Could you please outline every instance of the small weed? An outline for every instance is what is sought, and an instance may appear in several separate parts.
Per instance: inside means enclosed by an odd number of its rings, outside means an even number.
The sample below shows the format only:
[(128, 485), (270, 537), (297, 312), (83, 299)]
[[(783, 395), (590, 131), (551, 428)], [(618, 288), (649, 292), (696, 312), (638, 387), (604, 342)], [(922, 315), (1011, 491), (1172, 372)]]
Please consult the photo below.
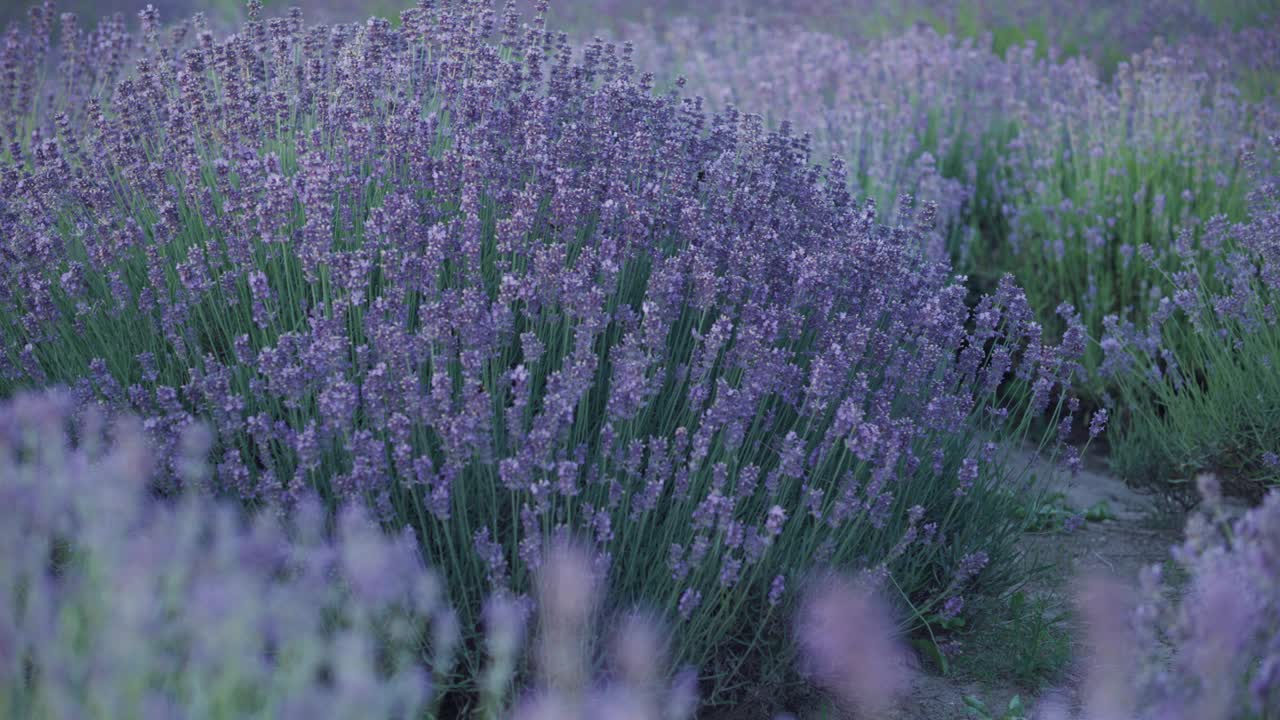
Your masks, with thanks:
[(1071, 506), (1063, 492), (1052, 492), (1034, 502), (1020, 508), (1016, 511), (1018, 517), (1026, 522), (1026, 532), (1045, 533), (1068, 532), (1079, 527), (1084, 522), (1102, 522), (1116, 518), (1107, 501), (1101, 500), (1082, 511)]
[(1092, 522), (1100, 522), (1117, 519), (1111, 510), (1108, 501), (1102, 500), (1090, 506), (1084, 513), (1085, 520)]
[(1057, 676), (1069, 659), (1070, 647), (1067, 623), (1068, 613), (1061, 598), (1054, 595), (1029, 595), (1023, 590), (1009, 596), (1002, 607), (994, 608), (988, 620), (974, 627), (971, 636), (979, 639), (969, 652), (956, 658), (956, 665), (979, 681), (1010, 680), (1027, 687), (1037, 687)]
[(964, 618), (958, 615), (949, 617), (936, 613), (924, 618), (926, 626), (930, 629), (929, 635), (911, 639), (911, 645), (919, 651), (922, 657), (926, 658), (932, 662), (940, 673), (945, 676), (951, 673), (950, 663), (947, 658), (946, 639), (964, 628), (966, 622)]
[(1040, 499), (1020, 508), (1016, 511), (1019, 518), (1026, 521), (1026, 531), (1037, 533), (1055, 532), (1063, 530), (1071, 520), (1074, 514), (1067, 503), (1065, 494), (1058, 492), (1052, 492)]
[(964, 699), (966, 710), (970, 717), (982, 720), (1024, 720), (1028, 717), (1025, 705), (1020, 695), (1015, 695), (1011, 698), (1003, 711), (998, 714), (988, 708), (984, 701), (973, 695), (966, 695)]

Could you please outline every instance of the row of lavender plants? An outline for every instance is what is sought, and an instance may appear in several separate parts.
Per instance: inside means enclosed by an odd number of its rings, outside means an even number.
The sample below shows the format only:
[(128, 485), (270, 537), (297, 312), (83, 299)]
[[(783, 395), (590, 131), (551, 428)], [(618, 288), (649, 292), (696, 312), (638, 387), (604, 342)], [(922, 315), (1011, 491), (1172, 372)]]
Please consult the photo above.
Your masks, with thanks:
[[(588, 535), (592, 562), (618, 607), (645, 601), (675, 622), (672, 657), (697, 669), (707, 703), (731, 701), (753, 682), (791, 678), (790, 645), (779, 624), (801, 577), (816, 564), (863, 568), (907, 607), (900, 630), (960, 611), (965, 593), (1005, 588), (1013, 579), (1020, 472), (1005, 459), (1004, 438), (1028, 439), (1035, 418), (1100, 431), (1069, 398), (1087, 336), (1074, 320), (1059, 346), (1047, 343), (1022, 290), (1006, 279), (970, 307), (945, 258), (927, 253), (937, 208), (900, 204), (891, 228), (849, 194), (846, 163), (812, 164), (810, 141), (730, 108), (712, 113), (677, 88), (658, 93), (628, 48), (595, 42), (578, 51), (547, 28), (545, 4), (527, 24), (482, 2), (422, 3), (391, 22), (306, 26), (299, 11), (267, 22), (255, 2), (237, 33), (219, 37), (199, 17), (166, 29), (149, 8), (135, 36), (116, 18), (88, 30), (45, 4), (5, 33), (0, 76), (0, 397), (31, 387), (67, 385), (78, 403), (139, 415), (158, 460), (153, 492), (179, 496), (191, 484), (255, 507), (293, 510), (314, 489), (329, 507), (358, 502), (390, 529), (409, 527), (459, 615), (458, 669), (445, 694), (469, 702), (490, 687), (479, 630), (488, 596), (508, 596), (527, 613), (545, 542), (566, 532)], [(183, 437), (197, 422), (210, 425), (209, 476), (191, 479)]]
[[(1107, 80), (1084, 58), (1062, 60), (1030, 44), (996, 54), (990, 38), (961, 40), (924, 27), (865, 46), (824, 32), (737, 17), (712, 23), (690, 20), (627, 29), (641, 57), (668, 76), (682, 75), (715, 107), (768, 108), (774, 125), (789, 122), (811, 134), (816, 153), (845, 160), (856, 188), (894, 215), (896, 199), (907, 193), (939, 203), (941, 221), (927, 244), (927, 253), (949, 257), (977, 288), (989, 288), (1005, 273), (1014, 273), (1050, 336), (1078, 320), (1090, 334), (1079, 391), (1091, 405), (1106, 407), (1125, 432), (1117, 434), (1118, 468), (1130, 479), (1185, 489), (1198, 470), (1222, 469), (1255, 496), (1277, 479), (1274, 460), (1280, 430), (1275, 387), (1250, 385), (1252, 378), (1274, 378), (1272, 350), (1280, 341), (1273, 308), (1275, 227), (1256, 223), (1244, 235), (1233, 228), (1268, 211), (1264, 197), (1275, 173), (1277, 153), (1266, 137), (1280, 128), (1275, 96), (1243, 91), (1262, 77), (1276, 79), (1276, 23), (1148, 48), (1120, 65)], [(1190, 294), (1223, 297), (1214, 313), (1232, 328), (1209, 327), (1172, 307), (1190, 308)], [(1237, 323), (1245, 305), (1252, 320)]]
[[(660, 613), (608, 606), (600, 590), (609, 582), (587, 550), (565, 537), (552, 540), (535, 582), (536, 605), (495, 593), (484, 606), (484, 667), (473, 706), (444, 694), (459, 672), (464, 634), (437, 572), (425, 566), (411, 533), (388, 537), (357, 503), (330, 514), (314, 496), (302, 497), (292, 513), (256, 513), (188, 491), (178, 498), (157, 498), (152, 484), (166, 480), (142, 423), (127, 417), (107, 421), (107, 412), (64, 391), (23, 394), (0, 404), (0, 499), (11, 514), (0, 535), (0, 710), (6, 717), (43, 718), (379, 718), (454, 717), (678, 719), (692, 717), (700, 705), (695, 671), (673, 671)], [(1113, 579), (1089, 578), (1078, 590), (1088, 660), (1080, 711), (1047, 696), (1035, 716), (1065, 720), (1244, 720), (1272, 717), (1280, 708), (1280, 492), (1233, 522), (1225, 514), (1214, 478), (1199, 481), (1206, 508), (1188, 522), (1186, 541), (1172, 553), (1173, 568), (1188, 580), (1166, 577), (1168, 566), (1154, 565), (1142, 572), (1137, 589)], [(883, 717), (911, 680), (903, 648), (895, 639), (894, 606), (881, 600), (885, 585), (870, 574), (855, 580), (824, 570), (808, 578), (802, 600), (784, 622), (797, 642), (803, 673), (829, 691), (836, 704), (857, 717)], [(210, 471), (203, 459), (212, 435), (198, 424), (184, 431), (178, 473), (194, 486)], [(533, 666), (517, 685), (517, 667)]]
[[(769, 25), (792, 25), (833, 34), (862, 44), (872, 43), (923, 25), (945, 34), (974, 39), (990, 34), (998, 51), (1033, 41), (1045, 48), (1058, 47), (1066, 56), (1090, 59), (1107, 74), (1133, 54), (1149, 48), (1155, 38), (1196, 42), (1277, 19), (1272, 0), (1146, 0), (1118, 3), (1107, 0), (905, 0), (898, 2), (871, 0), (711, 0), (693, 5), (677, 0), (569, 0), (556, 13), (566, 25), (591, 32), (636, 21), (658, 28), (678, 17), (692, 17), (718, 24), (727, 13), (746, 13)], [(1259, 55), (1245, 62), (1275, 62)]]
[[(1116, 382), (1119, 403), (1128, 410), (1128, 422), (1112, 429), (1113, 465), (1127, 477), (1158, 482), (1169, 478), (1179, 482), (1164, 487), (1177, 498), (1195, 502), (1186, 479), (1207, 467), (1221, 471), (1227, 491), (1256, 501), (1269, 486), (1280, 484), (1280, 371), (1280, 182), (1277, 175), (1255, 166), (1248, 222), (1230, 223), (1219, 216), (1205, 226), (1198, 249), (1187, 231), (1180, 233), (1173, 256), (1158, 266), (1175, 287), (1171, 297), (1165, 297), (1145, 325), (1108, 318), (1101, 344), (1106, 356), (1101, 371)], [(1280, 134), (1269, 138), (1274, 151), (1280, 152)]]
[[(645, 20), (659, 26), (679, 16), (715, 17), (728, 12), (747, 12), (769, 22), (799, 23), (867, 43), (921, 24), (972, 38), (990, 32), (1001, 49), (1028, 40), (1059, 47), (1071, 55), (1082, 55), (1109, 67), (1148, 47), (1156, 36), (1178, 41), (1214, 37), (1219, 31), (1246, 28), (1276, 17), (1272, 0), (1147, 0), (1120, 5), (1104, 0), (961, 0), (957, 2), (915, 0), (893, 3), (870, 0), (712, 0), (694, 5), (676, 0), (567, 0), (556, 5), (555, 25), (577, 35), (619, 27), (622, 22)], [(393, 14), (401, 8), (389, 0), (318, 0), (306, 4), (307, 10), (331, 18), (360, 21), (369, 14)], [(74, 12), (91, 23), (118, 12), (130, 18), (149, 4), (143, 0), (69, 0), (59, 8)], [(202, 10), (222, 19), (244, 20), (245, 6), (232, 0), (175, 0), (164, 3), (164, 11), (177, 18)], [(26, 5), (12, 4), (0, 8), (0, 25), (23, 19)], [(285, 15), (291, 5), (285, 0), (263, 0), (268, 15)], [(534, 7), (532, 0), (515, 0), (521, 10)]]

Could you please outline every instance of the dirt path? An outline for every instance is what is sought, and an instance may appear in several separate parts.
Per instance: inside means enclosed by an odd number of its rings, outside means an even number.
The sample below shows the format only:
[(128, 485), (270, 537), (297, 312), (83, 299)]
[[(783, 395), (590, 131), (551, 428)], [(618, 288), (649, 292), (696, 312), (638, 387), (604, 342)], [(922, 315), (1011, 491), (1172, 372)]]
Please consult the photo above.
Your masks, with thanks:
[[(1066, 506), (1082, 510), (1105, 501), (1110, 518), (1085, 524), (1075, 531), (1028, 534), (1025, 539), (1027, 553), (1056, 568), (1025, 590), (1027, 594), (1048, 593), (1069, 596), (1071, 578), (1100, 570), (1132, 582), (1142, 567), (1167, 559), (1169, 548), (1180, 540), (1181, 522), (1159, 512), (1152, 498), (1136, 493), (1108, 473), (1101, 461), (1091, 462), (1076, 478), (1047, 472), (1048, 466), (1028, 455), (1028, 461), (1037, 465), (1037, 476), (1049, 477), (1054, 489), (1064, 493)], [(1020, 686), (1009, 677), (982, 683), (954, 675), (948, 678), (926, 670), (916, 673), (909, 696), (892, 716), (893, 720), (947, 720), (970, 718), (963, 699), (972, 693), (994, 710), (1003, 709), (1013, 695), (1018, 694), (1032, 706), (1035, 698), (1052, 694), (1074, 706), (1078, 700), (1077, 688), (1082, 676), (1079, 659), (1073, 648), (1072, 657), (1061, 675), (1050, 682), (1048, 688), (1036, 689)], [(1067, 620), (1067, 630), (1073, 637), (1078, 635), (1077, 620)]]
[[(1135, 492), (1107, 471), (1104, 460), (1091, 457), (1075, 478), (1055, 469), (1029, 452), (1020, 456), (1046, 487), (1064, 495), (1063, 506), (1080, 511), (1105, 503), (1107, 518), (1089, 522), (1070, 532), (1059, 530), (1024, 535), (1024, 549), (1035, 565), (1051, 568), (1021, 589), (1028, 597), (1043, 596), (1057, 599), (1061, 609), (1069, 604), (1073, 578), (1093, 572), (1106, 572), (1127, 582), (1135, 582), (1140, 569), (1168, 558), (1170, 548), (1181, 540), (1183, 517), (1160, 508), (1154, 498)], [(972, 720), (963, 698), (969, 695), (979, 697), (998, 718), (1012, 696), (1020, 695), (1028, 709), (1035, 708), (1036, 700), (1050, 697), (1073, 708), (1078, 707), (1083, 665), (1076, 645), (1068, 647), (1069, 658), (1059, 672), (1039, 687), (1029, 687), (1010, 677), (986, 677), (981, 681), (960, 669), (945, 677), (929, 667), (916, 670), (908, 694), (883, 720)], [(759, 704), (715, 715), (716, 720), (761, 720), (768, 717), (766, 699)], [(1060, 628), (1070, 638), (1081, 637), (1079, 621), (1070, 613)], [(812, 716), (826, 720), (866, 720), (853, 715), (830, 714), (831, 704)], [(810, 717), (811, 713), (801, 712), (795, 717)]]

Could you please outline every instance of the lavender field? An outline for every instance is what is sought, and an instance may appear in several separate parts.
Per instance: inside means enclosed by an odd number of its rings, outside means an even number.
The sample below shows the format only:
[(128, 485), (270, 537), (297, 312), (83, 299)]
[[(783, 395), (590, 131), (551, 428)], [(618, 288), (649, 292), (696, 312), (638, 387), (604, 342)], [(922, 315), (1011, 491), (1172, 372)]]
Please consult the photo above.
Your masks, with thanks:
[(0, 12), (0, 718), (425, 718), (1266, 720), (1280, 715), (1280, 6), (1271, 0), (708, 2), (418, 0), (284, 4), (231, 0), (56, 2)]

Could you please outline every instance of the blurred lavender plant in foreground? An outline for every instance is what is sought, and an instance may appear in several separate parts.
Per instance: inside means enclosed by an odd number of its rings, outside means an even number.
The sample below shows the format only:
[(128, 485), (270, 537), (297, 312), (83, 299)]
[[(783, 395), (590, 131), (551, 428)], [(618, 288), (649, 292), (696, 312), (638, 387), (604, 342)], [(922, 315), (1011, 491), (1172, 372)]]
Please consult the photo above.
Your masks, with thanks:
[[(151, 493), (152, 465), (145, 436), (134, 421), (106, 422), (94, 407), (77, 410), (69, 394), (54, 392), (21, 395), (0, 405), (0, 497), (9, 518), (0, 533), (0, 709), (12, 717), (286, 717), (380, 718), (438, 716), (439, 689), (475, 668), (454, 661), (459, 633), (435, 575), (422, 568), (413, 537), (387, 535), (352, 505), (329, 523), (319, 504), (305, 500), (286, 516), (264, 511), (252, 516), (198, 492), (164, 500)], [(1082, 720), (1242, 720), (1268, 717), (1280, 707), (1280, 491), (1232, 522), (1223, 513), (1216, 479), (1203, 476), (1199, 485), (1206, 507), (1188, 522), (1186, 539), (1172, 557), (1188, 580), (1184, 589), (1169, 588), (1158, 564), (1143, 572), (1139, 595), (1114, 580), (1086, 579), (1080, 597), (1089, 653)], [(603, 584), (590, 548), (559, 541), (546, 549), (538, 575), (530, 684), (517, 685), (528, 609), (509, 595), (494, 595), (484, 618), (491, 651), (480, 711), (482, 717), (684, 719), (698, 707), (696, 671), (670, 672), (667, 637), (654, 617), (632, 611), (618, 614), (609, 643), (598, 643)], [(860, 717), (881, 717), (900, 697), (910, 676), (892, 615), (874, 591), (874, 572), (858, 580), (822, 572), (808, 582), (793, 625), (802, 671)], [(191, 429), (187, 472), (198, 476), (207, 439)], [(1042, 706), (1043, 717), (1071, 717), (1051, 699)]]
[(796, 620), (796, 637), (801, 655), (803, 672), (831, 692), (858, 717), (877, 717), (893, 706), (907, 688), (909, 652), (893, 635), (894, 618), (870, 584), (831, 574), (824, 574), (812, 579)]
[(1273, 717), (1280, 711), (1280, 490), (1269, 493), (1261, 504), (1232, 521), (1225, 511), (1216, 477), (1202, 474), (1197, 484), (1205, 505), (1187, 521), (1185, 542), (1172, 550), (1172, 567), (1183, 579), (1168, 576), (1169, 565), (1151, 565), (1140, 574), (1138, 593), (1118, 580), (1098, 577), (1088, 579), (1080, 599), (1090, 651), (1083, 720), (1250, 720)]
[[(437, 575), (423, 567), (413, 534), (387, 535), (354, 503), (330, 518), (316, 501), (306, 499), (285, 516), (269, 510), (246, 517), (242, 510), (196, 491), (165, 500), (152, 495), (150, 483), (155, 477), (150, 448), (138, 422), (127, 418), (108, 423), (96, 408), (77, 409), (71, 395), (53, 390), (0, 402), (0, 501), (6, 509), (0, 539), (0, 716), (19, 718), (199, 718), (236, 717), (417, 718), (436, 715), (441, 692), (456, 674), (457, 619), (447, 605)], [(537, 666), (546, 694), (536, 697), (561, 709), (552, 715), (516, 713), (516, 717), (599, 717), (598, 707), (622, 717), (678, 720), (690, 716), (698, 700), (692, 675), (678, 674), (674, 691), (668, 691), (663, 638), (656, 623), (636, 614), (619, 624), (613, 647), (615, 680), (602, 684), (596, 680), (591, 625), (600, 598), (590, 555), (573, 545), (551, 547), (540, 574)], [(504, 716), (520, 659), (523, 609), (499, 596), (485, 628), (497, 655), (492, 716)], [(188, 469), (194, 479), (204, 468), (208, 439), (197, 426), (189, 430)]]
[[(270, 511), (246, 519), (238, 508), (195, 493), (165, 501), (151, 495), (152, 455), (140, 425), (131, 419), (110, 423), (93, 407), (75, 413), (70, 394), (50, 392), (39, 395), (23, 394), (0, 404), (0, 503), (6, 510), (0, 533), (0, 714), (10, 717), (47, 718), (310, 717), (415, 717), (429, 708), (435, 681), (447, 681), (453, 663), (454, 621), (436, 577), (422, 567), (412, 535), (388, 537), (356, 506), (347, 507), (330, 530), (318, 501), (303, 501), (286, 521)], [(185, 432), (184, 467), (192, 481), (203, 471), (209, 438), (194, 426)]]

